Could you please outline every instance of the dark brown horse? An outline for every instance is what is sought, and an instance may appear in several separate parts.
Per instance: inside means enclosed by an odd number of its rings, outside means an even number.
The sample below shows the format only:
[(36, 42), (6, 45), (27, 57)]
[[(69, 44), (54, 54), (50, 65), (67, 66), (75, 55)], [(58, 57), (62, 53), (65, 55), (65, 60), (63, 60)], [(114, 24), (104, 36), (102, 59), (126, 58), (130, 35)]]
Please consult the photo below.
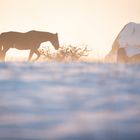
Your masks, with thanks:
[(37, 55), (36, 61), (40, 56), (38, 49), (39, 48), (41, 43), (45, 42), (50, 41), (52, 45), (53, 45), (56, 50), (59, 48), (59, 42), (57, 33), (55, 34), (47, 32), (35, 31), (33, 31), (35, 30), (24, 33), (16, 32), (5, 32), (0, 35), (0, 59), (4, 61), (5, 59), (6, 52), (11, 48), (15, 48), (21, 50), (30, 50), (30, 52), (28, 60), (30, 61), (34, 53)]

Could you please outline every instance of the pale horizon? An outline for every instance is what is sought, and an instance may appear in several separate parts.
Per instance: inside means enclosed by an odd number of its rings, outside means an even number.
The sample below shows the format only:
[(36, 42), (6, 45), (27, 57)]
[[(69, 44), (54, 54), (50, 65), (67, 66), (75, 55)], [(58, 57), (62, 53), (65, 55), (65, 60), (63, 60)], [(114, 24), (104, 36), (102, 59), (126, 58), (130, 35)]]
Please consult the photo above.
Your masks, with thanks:
[[(101, 0), (73, 0), (69, 1), (61, 0), (0, 0), (1, 5), (0, 6), (0, 33), (2, 32), (13, 31), (26, 32), (30, 30), (35, 30), (46, 31), (54, 33), (58, 32), (59, 34), (60, 45), (67, 44), (67, 45), (71, 44), (74, 45), (83, 44), (81, 43), (87, 44), (89, 48), (94, 51), (93, 57), (94, 56), (104, 57), (109, 51), (115, 38), (123, 27), (125, 25), (130, 22), (140, 23), (140, 7), (139, 9), (140, 1), (138, 0), (109, 0), (105, 1)], [(10, 51), (15, 55), (17, 51)]]

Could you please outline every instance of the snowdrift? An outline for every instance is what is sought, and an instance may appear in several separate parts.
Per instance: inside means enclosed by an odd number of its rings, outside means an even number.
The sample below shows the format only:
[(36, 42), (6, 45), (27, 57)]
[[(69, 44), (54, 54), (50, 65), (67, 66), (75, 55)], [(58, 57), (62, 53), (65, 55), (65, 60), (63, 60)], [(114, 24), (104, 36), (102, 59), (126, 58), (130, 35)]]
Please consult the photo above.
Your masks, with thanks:
[(103, 63), (58, 63), (54, 62), (32, 63), (21, 63), (0, 63), (0, 74), (1, 72), (0, 81), (0, 140), (140, 140), (140, 90), (139, 86), (140, 80), (140, 65), (105, 64)]
[(105, 58), (106, 61), (113, 62), (140, 62), (140, 24), (132, 23), (132, 22), (125, 25), (125, 26), (121, 31), (115, 40), (112, 46), (112, 48), (108, 55)]

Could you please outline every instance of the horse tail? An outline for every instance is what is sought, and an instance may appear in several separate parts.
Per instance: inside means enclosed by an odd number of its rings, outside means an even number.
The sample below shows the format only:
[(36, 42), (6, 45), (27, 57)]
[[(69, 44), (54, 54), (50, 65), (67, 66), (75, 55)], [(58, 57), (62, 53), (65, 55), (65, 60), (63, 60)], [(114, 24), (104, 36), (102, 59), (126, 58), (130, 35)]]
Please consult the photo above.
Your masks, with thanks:
[(2, 34), (0, 34), (0, 62), (2, 58), (2, 54), (3, 44), (3, 40), (2, 42), (3, 38), (2, 40)]
[(0, 34), (0, 54), (2, 51), (2, 44), (3, 46), (2, 39), (2, 34)]

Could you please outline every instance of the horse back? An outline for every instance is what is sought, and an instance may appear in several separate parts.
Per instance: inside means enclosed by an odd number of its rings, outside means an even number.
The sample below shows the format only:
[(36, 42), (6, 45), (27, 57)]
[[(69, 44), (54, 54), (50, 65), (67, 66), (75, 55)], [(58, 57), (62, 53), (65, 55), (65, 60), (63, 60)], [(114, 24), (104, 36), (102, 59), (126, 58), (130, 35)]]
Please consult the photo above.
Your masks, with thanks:
[(33, 31), (26, 32), (24, 33), (11, 31), (9, 32), (5, 32), (0, 35), (3, 41), (3, 43), (7, 44), (11, 46), (12, 45), (30, 45), (39, 44), (40, 46), (40, 43), (50, 40), (54, 34), (48, 32), (44, 32), (32, 30)]

